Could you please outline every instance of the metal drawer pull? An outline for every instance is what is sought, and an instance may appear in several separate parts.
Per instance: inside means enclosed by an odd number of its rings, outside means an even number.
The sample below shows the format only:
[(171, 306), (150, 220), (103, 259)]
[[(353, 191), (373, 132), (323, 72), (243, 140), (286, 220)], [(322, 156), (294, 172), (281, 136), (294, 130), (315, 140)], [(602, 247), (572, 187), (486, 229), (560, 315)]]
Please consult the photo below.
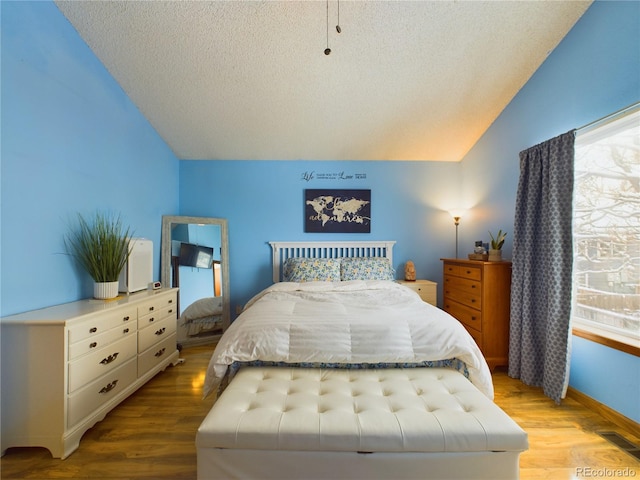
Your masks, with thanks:
[(129, 333), (130, 330), (127, 328), (126, 327), (123, 331), (123, 334), (125, 334)]
[(109, 392), (115, 388), (117, 384), (118, 380), (117, 379), (110, 383), (109, 383), (98, 392), (101, 394), (105, 394)]
[(125, 321), (125, 322), (130, 320), (130, 316), (125, 316), (124, 318), (123, 316), (123, 321)]
[(475, 303), (477, 301), (475, 299), (471, 299), (471, 303)]
[(152, 317), (148, 320), (150, 324), (151, 323), (154, 322), (155, 318), (153, 317)]
[(114, 354), (110, 355), (102, 360), (101, 359), (100, 364), (106, 365), (115, 361), (117, 357), (119, 354), (119, 352), (115, 352)]
[(162, 348), (162, 349), (155, 353), (155, 357), (159, 357), (163, 355), (165, 352), (166, 348)]
[(173, 313), (173, 309), (169, 309), (168, 312), (169, 314)]
[(154, 310), (154, 306), (150, 306), (152, 307), (149, 307), (149, 311), (153, 311)]
[(161, 335), (165, 332), (166, 328), (167, 327), (164, 327), (160, 329), (155, 332), (155, 335)]
[(89, 346), (90, 348), (94, 348), (98, 345), (97, 344), (96, 342), (92, 342)]
[(171, 299), (167, 302), (170, 304), (174, 303), (173, 302), (173, 299)]
[(475, 321), (477, 319), (475, 318), (477, 317), (473, 316), (472, 315), (471, 320)]
[(476, 287), (476, 285), (472, 285), (471, 288), (475, 289)]
[(89, 333), (96, 333), (97, 331), (97, 327), (92, 327), (89, 331)]

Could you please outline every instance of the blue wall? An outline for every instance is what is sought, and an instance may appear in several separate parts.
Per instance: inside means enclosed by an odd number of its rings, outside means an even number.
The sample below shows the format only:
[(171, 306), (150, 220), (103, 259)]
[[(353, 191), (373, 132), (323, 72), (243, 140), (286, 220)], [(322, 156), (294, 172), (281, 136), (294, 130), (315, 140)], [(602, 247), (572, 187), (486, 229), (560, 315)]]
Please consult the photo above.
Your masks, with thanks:
[(70, 221), (75, 221), (76, 213), (91, 214), (97, 210), (120, 215), (125, 223), (131, 226), (136, 236), (150, 238), (155, 244), (154, 277), (158, 279), (161, 223), (162, 214), (175, 214), (178, 209), (178, 160), (52, 2), (0, 2), (2, 31), (1, 140), (1, 314), (5, 315), (92, 296), (92, 282), (87, 274), (78, 270), (64, 251), (63, 239)]
[[(596, 2), (590, 8), (464, 159), (462, 166), (463, 191), (480, 207), (466, 223), (461, 237), (470, 240), (483, 232), (487, 223), (504, 226), (512, 233), (519, 164), (518, 153), (522, 150), (575, 128), (580, 127), (640, 100), (640, 2)], [(569, 385), (640, 423), (640, 358), (573, 336), (574, 347), (571, 358)]]
[[(457, 202), (460, 163), (416, 162), (256, 161), (182, 161), (180, 167), (180, 214), (185, 215), (223, 217), (229, 221), (232, 310), (272, 282), (270, 248), (267, 241), (326, 240), (397, 240), (394, 250), (394, 267), (399, 278), (403, 278), (405, 261), (414, 260), (419, 278), (439, 279), (442, 271), (441, 257), (455, 255), (455, 232), (453, 220), (445, 210)], [(371, 234), (304, 234), (303, 219), (304, 190), (321, 188), (371, 189)], [(342, 180), (322, 178), (335, 175), (348, 178)]]
[[(270, 240), (387, 239), (397, 240), (394, 265), (400, 278), (405, 260), (414, 260), (419, 278), (442, 279), (440, 258), (454, 256), (454, 225), (446, 209), (463, 206), (470, 208), (460, 224), (460, 256), (471, 250), (475, 239), (488, 239), (487, 230), (507, 229), (512, 234), (519, 151), (637, 101), (640, 95), (639, 6), (638, 2), (596, 2), (461, 163), (397, 162), (179, 161), (123, 92), (52, 2), (0, 2), (2, 18), (1, 273), (1, 315), (91, 297), (91, 281), (62, 253), (66, 222), (78, 212), (90, 213), (99, 208), (120, 213), (139, 235), (155, 241), (154, 277), (159, 273), (161, 215), (172, 214), (224, 217), (229, 220), (232, 306), (243, 304), (256, 292), (270, 283)], [(572, 386), (640, 422), (639, 406), (632, 401), (639, 397), (638, 358), (576, 338), (572, 367)], [(302, 217), (303, 191), (307, 188), (367, 188), (372, 190), (372, 232), (361, 235), (304, 234)], [(360, 173), (366, 178), (326, 179), (321, 176), (341, 173), (347, 177)], [(508, 236), (504, 255), (510, 257), (512, 243)]]

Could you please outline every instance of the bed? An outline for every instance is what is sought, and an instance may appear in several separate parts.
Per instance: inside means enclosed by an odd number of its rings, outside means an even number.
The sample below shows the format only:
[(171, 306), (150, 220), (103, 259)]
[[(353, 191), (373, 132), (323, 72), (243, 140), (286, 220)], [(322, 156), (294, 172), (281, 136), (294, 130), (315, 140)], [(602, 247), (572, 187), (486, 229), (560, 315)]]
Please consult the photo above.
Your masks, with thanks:
[(199, 299), (190, 304), (180, 315), (178, 322), (178, 328), (180, 332), (178, 338), (184, 339), (215, 331), (222, 331), (223, 299), (220, 295), (216, 297), (207, 297)]
[(205, 395), (219, 395), (197, 432), (198, 478), (348, 478), (517, 479), (519, 454), (527, 448), (527, 434), (493, 402), (493, 388), (489, 369), (477, 345), (458, 321), (441, 310), (422, 301), (414, 291), (395, 282), (392, 259), (393, 242), (272, 242), (274, 284), (255, 295), (221, 338), (211, 358), (205, 380)]

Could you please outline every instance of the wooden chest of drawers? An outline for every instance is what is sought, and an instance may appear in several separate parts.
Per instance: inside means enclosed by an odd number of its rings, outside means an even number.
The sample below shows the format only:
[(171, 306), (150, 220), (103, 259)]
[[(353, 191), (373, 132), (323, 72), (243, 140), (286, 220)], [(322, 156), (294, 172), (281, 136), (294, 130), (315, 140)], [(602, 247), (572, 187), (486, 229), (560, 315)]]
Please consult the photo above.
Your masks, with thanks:
[(443, 259), (443, 309), (460, 321), (475, 340), (483, 353), (491, 370), (497, 366), (506, 366), (508, 362), (510, 307), (511, 262), (491, 262), (454, 259)]
[(49, 449), (54, 457), (66, 458), (76, 449), (83, 434), (117, 405), (156, 374), (179, 359), (176, 343), (177, 305), (177, 289), (140, 292), (111, 301), (84, 300), (1, 318), (1, 367), (2, 383), (1, 400), (2, 412), (0, 437), (2, 453), (10, 446), (40, 446)]

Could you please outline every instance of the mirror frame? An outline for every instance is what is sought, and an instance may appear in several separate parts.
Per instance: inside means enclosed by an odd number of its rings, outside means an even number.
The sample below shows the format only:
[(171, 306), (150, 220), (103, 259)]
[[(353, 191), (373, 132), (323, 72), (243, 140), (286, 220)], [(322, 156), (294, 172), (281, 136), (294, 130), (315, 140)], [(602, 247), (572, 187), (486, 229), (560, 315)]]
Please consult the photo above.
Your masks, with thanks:
[(171, 288), (171, 234), (173, 225), (178, 224), (195, 224), (218, 225), (221, 227), (221, 267), (223, 300), (222, 321), (222, 328), (224, 333), (230, 324), (229, 266), (228, 235), (228, 224), (226, 219), (206, 217), (184, 216), (170, 216), (164, 215), (162, 219), (161, 246), (161, 281), (163, 288)]

